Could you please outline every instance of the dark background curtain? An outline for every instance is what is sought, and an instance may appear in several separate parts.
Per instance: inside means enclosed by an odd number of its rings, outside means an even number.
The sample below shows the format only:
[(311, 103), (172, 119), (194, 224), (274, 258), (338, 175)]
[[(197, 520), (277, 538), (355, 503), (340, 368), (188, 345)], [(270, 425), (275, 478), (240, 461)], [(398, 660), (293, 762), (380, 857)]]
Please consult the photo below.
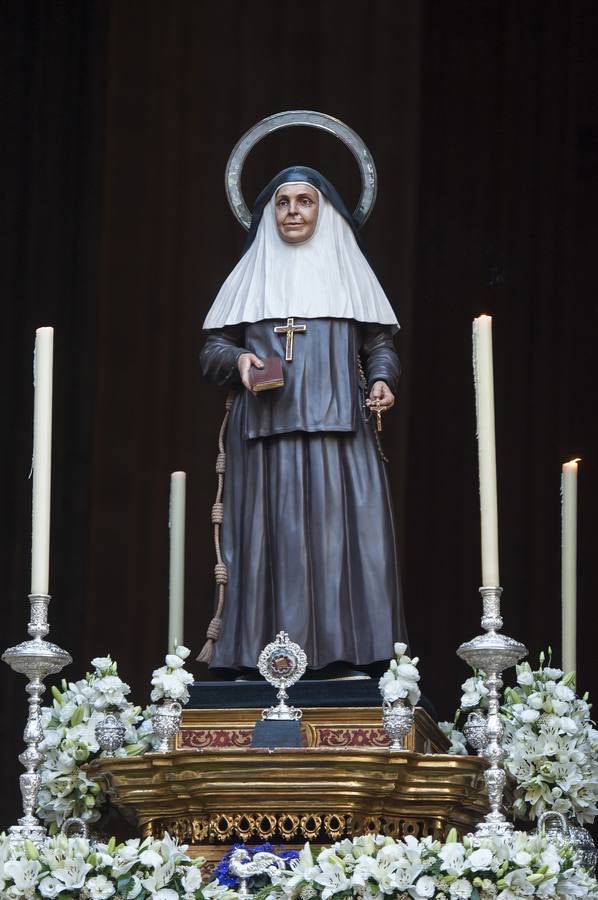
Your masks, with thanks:
[[(593, 606), (598, 586), (591, 551), (596, 541), (598, 466), (595, 357), (598, 170), (597, 68), (598, 8), (589, 0), (520, 3), (516, 0), (371, 0), (366, 14), (335, 0), (295, 3), (172, 0), (29, 1), (2, 4), (1, 277), (3, 281), (0, 368), (2, 395), (0, 558), (3, 581), (1, 649), (24, 640), (28, 613), (32, 404), (31, 359), (35, 327), (50, 324), (56, 328), (51, 583), (51, 637), (75, 657), (67, 678), (81, 678), (93, 655), (113, 654), (138, 703), (148, 700), (150, 674), (166, 652), (169, 472), (188, 471), (186, 642), (197, 654), (212, 610), (213, 553), (209, 512), (215, 490), (214, 460), (225, 394), (202, 383), (197, 364), (203, 316), (242, 248), (243, 234), (228, 210), (223, 189), (224, 165), (237, 138), (259, 119), (281, 109), (314, 108), (338, 116), (364, 136), (378, 165), (381, 193), (364, 238), (373, 266), (396, 307), (403, 329), (398, 342), (405, 370), (397, 410), (387, 421), (384, 435), (395, 495), (411, 648), (422, 658), (423, 688), (444, 718), (452, 716), (467, 669), (455, 656), (457, 644), (479, 632), (479, 518), (470, 335), (472, 318), (483, 311), (494, 315), (501, 568), (506, 632), (526, 642), (533, 662), (549, 643), (560, 662), (560, 465), (571, 456), (581, 456), (578, 687), (598, 694)], [(280, 167), (300, 162), (322, 169), (352, 204), (360, 189), (353, 159), (334, 139), (296, 128), (263, 142), (247, 163), (244, 185), (249, 200)], [(16, 762), (26, 710), (23, 678), (1, 667), (0, 826), (13, 822), (19, 812)]]

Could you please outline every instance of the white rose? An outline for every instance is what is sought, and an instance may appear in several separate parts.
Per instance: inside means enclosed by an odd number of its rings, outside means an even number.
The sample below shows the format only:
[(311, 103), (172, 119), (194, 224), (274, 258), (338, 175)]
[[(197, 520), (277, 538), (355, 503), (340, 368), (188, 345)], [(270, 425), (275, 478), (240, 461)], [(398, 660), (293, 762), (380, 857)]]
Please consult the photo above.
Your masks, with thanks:
[(566, 734), (572, 735), (576, 734), (578, 730), (578, 726), (576, 722), (569, 717), (563, 716), (559, 720), (559, 726), (560, 730)]
[(408, 646), (404, 643), (399, 642), (395, 642), (394, 647), (394, 652), (397, 657), (403, 656), (406, 652)]
[(139, 858), (141, 864), (150, 868), (156, 868), (161, 866), (163, 862), (162, 857), (154, 850), (149, 848), (140, 853)]
[(539, 711), (535, 709), (531, 709), (527, 708), (522, 710), (519, 714), (521, 721), (527, 723), (531, 723), (537, 721), (540, 715)]
[(184, 663), (182, 658), (175, 654), (168, 654), (165, 658), (166, 665), (172, 669), (177, 669), (183, 667)]
[(479, 848), (472, 853), (468, 858), (467, 862), (470, 869), (474, 871), (489, 869), (491, 865), (493, 857), (492, 851), (486, 848)]
[(403, 690), (401, 686), (397, 680), (394, 680), (386, 684), (382, 691), (383, 699), (389, 702), (393, 702), (398, 699), (406, 698), (407, 692)]
[(527, 705), (533, 709), (537, 710), (541, 710), (543, 706), (543, 700), (542, 695), (536, 692), (529, 695), (527, 699)]
[(88, 880), (85, 885), (87, 891), (91, 900), (106, 900), (115, 894), (115, 885), (104, 875), (99, 875)]
[(568, 702), (572, 702), (575, 698), (575, 693), (570, 688), (563, 684), (560, 683), (556, 685), (554, 695), (560, 700)]
[(523, 671), (518, 673), (517, 677), (517, 681), (519, 685), (524, 686), (531, 686), (534, 682), (534, 677), (531, 671)]
[(413, 680), (417, 681), (420, 679), (420, 675), (416, 667), (409, 663), (401, 663), (398, 667), (398, 674), (404, 678)]
[(461, 878), (451, 884), (449, 888), (449, 893), (451, 897), (464, 898), (470, 898), (473, 891), (473, 886), (469, 881), (464, 878)]
[(550, 667), (545, 667), (543, 671), (545, 676), (551, 679), (556, 680), (562, 677), (564, 673), (562, 669), (558, 668)]
[(110, 657), (97, 657), (93, 659), (91, 661), (92, 668), (93, 667), (101, 672), (102, 672), (110, 668), (114, 664)]
[(462, 696), (461, 701), (461, 708), (466, 709), (477, 707), (481, 705), (484, 694), (478, 691), (465, 691)]
[(64, 885), (52, 876), (48, 875), (41, 880), (38, 886), (39, 893), (45, 898), (55, 898), (63, 891)]
[(182, 645), (178, 645), (175, 650), (176, 655), (180, 657), (181, 659), (185, 659), (189, 657), (191, 651), (186, 647)]
[(416, 898), (428, 898), (434, 896), (436, 888), (434, 877), (424, 875), (419, 878), (415, 885), (415, 893), (413, 896)]
[(379, 690), (382, 692), (386, 686), (388, 684), (394, 681), (394, 674), (388, 670), (381, 676), (378, 684)]

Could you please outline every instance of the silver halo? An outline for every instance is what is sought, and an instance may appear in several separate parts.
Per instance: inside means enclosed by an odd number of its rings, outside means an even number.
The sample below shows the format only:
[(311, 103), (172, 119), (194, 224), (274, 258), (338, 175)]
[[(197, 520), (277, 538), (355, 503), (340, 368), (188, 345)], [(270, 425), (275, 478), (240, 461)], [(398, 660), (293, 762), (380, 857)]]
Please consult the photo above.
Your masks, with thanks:
[(229, 204), (235, 216), (245, 229), (249, 230), (251, 222), (251, 214), (244, 199), (241, 188), (241, 178), (246, 158), (255, 145), (268, 135), (283, 128), (294, 126), (307, 126), (317, 128), (332, 134), (341, 140), (352, 153), (359, 166), (362, 187), (359, 201), (353, 215), (357, 227), (361, 228), (368, 218), (375, 202), (377, 191), (377, 174), (374, 162), (369, 150), (358, 134), (340, 120), (323, 113), (307, 110), (292, 110), (274, 114), (262, 120), (251, 128), (242, 136), (233, 149), (228, 160), (225, 172), (225, 187)]

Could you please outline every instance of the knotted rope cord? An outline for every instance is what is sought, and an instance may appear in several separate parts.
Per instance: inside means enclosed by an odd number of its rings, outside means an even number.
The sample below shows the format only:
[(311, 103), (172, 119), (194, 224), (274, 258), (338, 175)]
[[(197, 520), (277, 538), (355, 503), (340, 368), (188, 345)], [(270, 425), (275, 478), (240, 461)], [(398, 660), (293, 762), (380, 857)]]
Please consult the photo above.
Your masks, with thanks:
[(369, 408), (365, 405), (365, 401), (367, 388), (367, 381), (362, 360), (360, 354), (357, 354), (357, 360), (358, 370), (360, 378), (360, 384), (363, 396), (363, 408), (366, 414), (366, 421), (372, 422), (372, 427), (374, 434), (378, 454), (380, 459), (384, 462), (388, 463), (389, 461), (384, 452), (382, 446), (380, 435), (373, 421)]
[(235, 392), (229, 392), (226, 401), (226, 412), (219, 432), (218, 445), (219, 450), (215, 467), (218, 478), (218, 484), (216, 498), (211, 510), (211, 520), (213, 525), (214, 541), (217, 562), (214, 571), (218, 594), (216, 611), (207, 628), (205, 644), (197, 658), (199, 662), (211, 663), (214, 655), (214, 644), (220, 637), (225, 598), (225, 589), (228, 579), (227, 567), (222, 558), (220, 542), (220, 531), (223, 520), (224, 506), (222, 500), (226, 467), (225, 436)]

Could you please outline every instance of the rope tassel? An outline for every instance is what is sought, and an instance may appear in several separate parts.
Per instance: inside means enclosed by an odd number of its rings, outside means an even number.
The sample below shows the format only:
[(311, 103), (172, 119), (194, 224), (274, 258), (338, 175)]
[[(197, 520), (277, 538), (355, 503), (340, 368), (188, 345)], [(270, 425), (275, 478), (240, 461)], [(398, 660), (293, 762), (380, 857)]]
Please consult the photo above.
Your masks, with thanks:
[(208, 626), (206, 633), (206, 642), (197, 658), (199, 662), (210, 664), (213, 659), (215, 642), (219, 639), (222, 627), (222, 617), (224, 609), (225, 595), (225, 586), (228, 580), (228, 574), (227, 567), (222, 558), (220, 542), (220, 528), (222, 524), (224, 515), (224, 505), (222, 501), (226, 463), (226, 454), (224, 448), (225, 435), (234, 396), (232, 392), (228, 395), (226, 402), (226, 411), (220, 431), (218, 440), (219, 450), (215, 467), (218, 478), (218, 485), (216, 497), (211, 513), (211, 520), (214, 527), (214, 537), (215, 551), (217, 562), (214, 568), (215, 581), (217, 586), (218, 596), (216, 611)]

